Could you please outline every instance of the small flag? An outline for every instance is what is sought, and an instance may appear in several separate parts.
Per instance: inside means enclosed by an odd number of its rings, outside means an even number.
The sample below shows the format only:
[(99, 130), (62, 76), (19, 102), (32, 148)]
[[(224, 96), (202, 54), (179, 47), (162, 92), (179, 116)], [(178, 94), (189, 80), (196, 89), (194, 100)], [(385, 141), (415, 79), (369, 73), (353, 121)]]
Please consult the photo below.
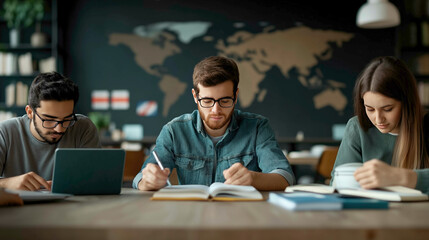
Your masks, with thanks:
[(93, 91), (92, 92), (92, 96), (91, 101), (92, 105), (92, 109), (97, 110), (105, 110), (109, 108), (109, 92), (106, 90), (95, 90)]
[(111, 101), (112, 109), (119, 110), (125, 110), (129, 109), (129, 91), (127, 90), (113, 90), (112, 93)]
[(156, 101), (140, 101), (137, 105), (136, 112), (138, 116), (141, 116), (152, 117), (157, 115), (158, 105)]

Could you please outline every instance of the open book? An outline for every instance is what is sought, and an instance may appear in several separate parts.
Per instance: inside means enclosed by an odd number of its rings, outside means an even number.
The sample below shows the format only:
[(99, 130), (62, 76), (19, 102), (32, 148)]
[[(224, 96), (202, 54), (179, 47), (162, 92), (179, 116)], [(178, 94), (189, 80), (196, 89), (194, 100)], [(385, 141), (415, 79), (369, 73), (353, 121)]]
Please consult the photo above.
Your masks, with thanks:
[(331, 186), (320, 184), (308, 184), (304, 185), (298, 185), (287, 187), (284, 192), (293, 192), (300, 191), (318, 193), (327, 194), (331, 194), (337, 192), (342, 195), (347, 196), (353, 196), (369, 198), (377, 199), (381, 200), (401, 202), (404, 201), (425, 201), (429, 199), (429, 196), (425, 194), (418, 190), (405, 187), (401, 186), (395, 186), (385, 187), (377, 189), (369, 190), (358, 188), (346, 188), (336, 189)]
[(210, 185), (211, 186), (199, 185), (180, 185), (168, 186), (161, 189), (154, 193), (151, 200), (204, 200), (227, 201), (259, 201), (264, 200), (262, 194), (258, 191), (252, 186), (243, 186), (226, 184), (218, 182)]

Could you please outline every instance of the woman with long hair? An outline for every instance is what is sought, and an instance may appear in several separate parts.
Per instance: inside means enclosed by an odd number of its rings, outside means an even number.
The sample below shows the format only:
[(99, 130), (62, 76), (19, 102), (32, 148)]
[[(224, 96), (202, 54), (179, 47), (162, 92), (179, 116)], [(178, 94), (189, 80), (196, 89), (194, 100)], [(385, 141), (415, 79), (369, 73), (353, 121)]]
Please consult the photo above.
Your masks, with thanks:
[(397, 185), (414, 188), (429, 194), (429, 159), (428, 155), (429, 149), (429, 117), (425, 116), (419, 98), (415, 78), (404, 62), (394, 57), (380, 57), (371, 61), (362, 72), (358, 78), (354, 90), (354, 98), (355, 116), (348, 121), (343, 139), (335, 162), (334, 169), (331, 174), (333, 181), (335, 168), (340, 165), (351, 162), (360, 162), (364, 165), (357, 169), (353, 175), (362, 188), (368, 189), (380, 187)]

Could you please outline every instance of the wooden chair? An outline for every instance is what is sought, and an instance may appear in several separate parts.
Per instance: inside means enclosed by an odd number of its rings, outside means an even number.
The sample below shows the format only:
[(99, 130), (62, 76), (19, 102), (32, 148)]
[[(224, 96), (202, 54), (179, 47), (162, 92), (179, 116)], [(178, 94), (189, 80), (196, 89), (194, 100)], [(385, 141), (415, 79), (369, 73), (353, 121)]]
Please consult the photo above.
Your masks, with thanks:
[(143, 163), (145, 159), (145, 155), (143, 150), (135, 151), (133, 151), (127, 150), (125, 156), (125, 161), (124, 172), (123, 181), (125, 182), (129, 182), (133, 180), (136, 175), (141, 169)]
[(171, 173), (169, 177), (170, 183), (173, 185), (178, 185), (178, 178), (176, 168), (174, 168)]
[[(125, 161), (125, 163), (123, 181), (127, 187), (130, 184), (126, 182), (132, 182), (137, 173), (140, 171), (143, 164), (147, 157), (145, 155), (143, 150), (135, 151), (126, 150)], [(178, 181), (176, 169), (173, 169), (172, 173), (171, 173), (169, 178), (172, 185), (178, 185)]]
[(316, 183), (320, 183), (329, 184), (329, 182), (331, 178), (331, 172), (333, 168), (335, 162), (339, 147), (326, 147), (322, 153), (319, 159), (318, 163), (316, 167), (316, 172), (315, 181)]

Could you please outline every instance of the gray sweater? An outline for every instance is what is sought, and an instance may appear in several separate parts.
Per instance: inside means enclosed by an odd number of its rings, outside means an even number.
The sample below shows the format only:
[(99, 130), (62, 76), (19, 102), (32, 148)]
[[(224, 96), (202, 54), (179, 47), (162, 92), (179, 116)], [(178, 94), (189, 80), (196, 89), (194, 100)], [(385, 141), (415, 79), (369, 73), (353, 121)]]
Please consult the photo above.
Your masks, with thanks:
[(55, 151), (58, 148), (97, 148), (101, 147), (97, 130), (95, 126), (90, 119), (83, 115), (76, 114), (78, 121), (66, 131), (61, 140), (56, 144), (50, 144), (40, 141), (33, 136), (30, 130), (30, 119), (25, 115), (4, 121), (0, 122), (0, 177), (5, 178), (20, 175), (32, 171), (44, 178), (46, 180), (52, 180)]
[[(334, 171), (336, 167), (345, 163), (356, 162), (365, 162), (374, 159), (378, 159), (390, 165), (392, 161), (394, 147), (396, 142), (397, 136), (389, 134), (382, 134), (377, 128), (372, 127), (366, 132), (362, 129), (356, 116), (349, 120), (346, 127), (344, 136), (338, 152), (333, 170), (331, 174), (332, 178), (331, 183), (333, 182), (334, 176)], [(416, 188), (417, 189), (427, 194), (429, 193), (429, 169), (416, 169), (415, 171), (418, 177)], [(426, 128), (429, 122), (425, 121), (425, 126)], [(424, 137), (429, 141), (427, 133)], [(425, 118), (427, 121), (429, 118)]]

